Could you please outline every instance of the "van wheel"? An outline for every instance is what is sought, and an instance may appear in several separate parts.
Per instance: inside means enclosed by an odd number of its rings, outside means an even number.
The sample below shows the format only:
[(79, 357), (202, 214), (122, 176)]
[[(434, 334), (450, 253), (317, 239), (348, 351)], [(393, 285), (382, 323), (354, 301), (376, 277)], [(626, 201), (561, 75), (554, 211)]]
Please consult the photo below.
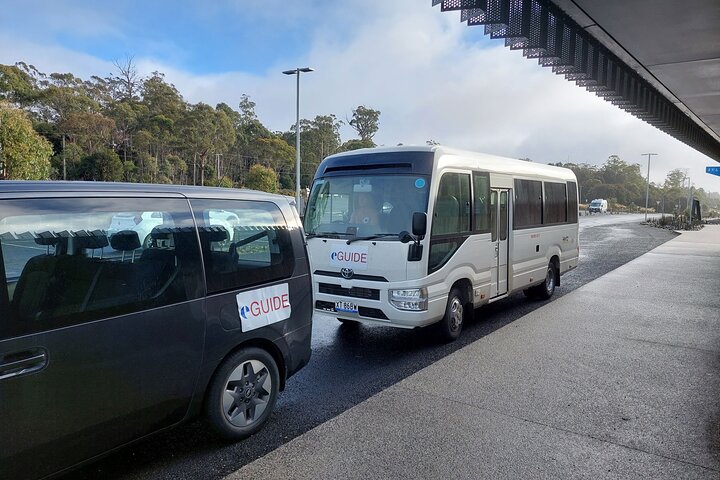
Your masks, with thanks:
[(227, 359), (216, 372), (210, 384), (205, 403), (206, 418), (210, 425), (219, 435), (228, 440), (235, 441), (243, 439), (259, 431), (270, 415), (276, 402), (280, 384), (278, 368), (272, 356), (264, 350), (254, 347), (240, 350)]
[(551, 262), (547, 268), (545, 280), (543, 283), (537, 286), (536, 295), (542, 300), (546, 300), (550, 298), (553, 294), (556, 287), (556, 271), (555, 264)]
[(150, 234), (149, 234), (144, 238), (142, 246), (143, 249), (147, 249), (151, 247), (152, 242), (152, 238)]
[(448, 297), (448, 301), (443, 319), (436, 325), (442, 338), (447, 341), (454, 341), (459, 337), (462, 330), (464, 317), (464, 299), (462, 294), (458, 288), (453, 288)]

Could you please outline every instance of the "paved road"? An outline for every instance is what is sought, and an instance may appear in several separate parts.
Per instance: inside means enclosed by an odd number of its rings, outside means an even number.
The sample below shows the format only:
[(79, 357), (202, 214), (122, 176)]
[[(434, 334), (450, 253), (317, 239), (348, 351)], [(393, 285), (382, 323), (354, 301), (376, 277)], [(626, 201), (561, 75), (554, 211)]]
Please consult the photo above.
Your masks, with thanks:
[[(313, 330), (313, 357), (309, 365), (289, 381), (285, 392), (280, 396), (276, 410), (265, 429), (247, 441), (227, 445), (215, 439), (199, 421), (158, 435), (129, 447), (72, 474), (68, 478), (90, 479), (99, 478), (167, 479), (188, 478), (215, 479), (228, 474), (275, 449), (283, 444), (466, 345), (514, 321), (541, 306), (545, 302), (528, 302), (521, 294), (478, 309), (475, 322), (466, 326), (460, 340), (450, 345), (439, 345), (429, 332), (400, 330), (383, 327), (347, 327), (325, 317), (317, 318)], [(576, 270), (562, 277), (562, 283), (552, 301), (663, 243), (674, 236), (672, 232), (640, 225), (644, 215), (596, 215), (581, 218), (581, 264)]]

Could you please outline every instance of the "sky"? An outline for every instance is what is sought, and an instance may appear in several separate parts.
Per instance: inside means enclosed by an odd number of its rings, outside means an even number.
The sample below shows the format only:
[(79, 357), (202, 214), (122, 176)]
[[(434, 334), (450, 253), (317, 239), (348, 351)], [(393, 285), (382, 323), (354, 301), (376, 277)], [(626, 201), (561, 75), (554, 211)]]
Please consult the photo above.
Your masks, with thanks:
[[(422, 144), (430, 139), (448, 146), (516, 158), (529, 158), (536, 163), (567, 162), (601, 165), (613, 154), (627, 162), (640, 164), (644, 177), (647, 173), (647, 152), (659, 154), (651, 158), (650, 182), (661, 183), (670, 169), (685, 168), (694, 186), (720, 192), (720, 177), (705, 174), (705, 167), (718, 163), (558, 75), (504, 46), (504, 42), (484, 36), (482, 27), (470, 27), (460, 22), (460, 12), (443, 12), (429, 0), (229, 0), (199, 1), (0, 0), (0, 64), (25, 62), (46, 73), (69, 72), (87, 80), (92, 74), (103, 77), (118, 73), (113, 63), (132, 58), (141, 75), (162, 71), (188, 102), (215, 105), (222, 101), (236, 109), (242, 94), (250, 95), (260, 120), (272, 131), (288, 131), (295, 121), (295, 79), (280, 72), (297, 67), (312, 67), (316, 71), (301, 75), (301, 118), (332, 114), (345, 121), (360, 104), (381, 111), (380, 128), (373, 140), (379, 145)], [(357, 137), (351, 127), (341, 128), (342, 141)]]

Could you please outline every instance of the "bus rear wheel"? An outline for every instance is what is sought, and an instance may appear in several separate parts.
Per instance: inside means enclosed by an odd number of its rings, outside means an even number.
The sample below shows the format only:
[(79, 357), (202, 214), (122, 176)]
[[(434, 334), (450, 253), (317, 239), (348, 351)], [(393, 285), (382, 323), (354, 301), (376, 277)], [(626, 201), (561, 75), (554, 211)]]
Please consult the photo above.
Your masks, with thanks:
[(465, 316), (464, 307), (465, 302), (461, 291), (456, 287), (449, 292), (448, 301), (443, 319), (437, 325), (438, 330), (440, 335), (444, 340), (449, 342), (454, 341), (460, 336), (462, 329)]
[(557, 277), (555, 265), (552, 261), (548, 265), (546, 273), (545, 281), (541, 284), (536, 287), (536, 295), (542, 300), (546, 300), (550, 298), (554, 293), (556, 286), (556, 279)]

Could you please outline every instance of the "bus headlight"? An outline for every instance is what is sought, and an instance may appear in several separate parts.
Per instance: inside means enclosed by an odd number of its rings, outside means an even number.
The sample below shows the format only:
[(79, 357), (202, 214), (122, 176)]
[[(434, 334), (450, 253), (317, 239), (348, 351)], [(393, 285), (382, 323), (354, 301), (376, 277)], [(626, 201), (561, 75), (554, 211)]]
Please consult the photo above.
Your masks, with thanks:
[(421, 288), (417, 289), (407, 289), (389, 290), (389, 300), (392, 305), (401, 310), (418, 311), (422, 311), (427, 310), (428, 304), (428, 296), (426, 288)]

